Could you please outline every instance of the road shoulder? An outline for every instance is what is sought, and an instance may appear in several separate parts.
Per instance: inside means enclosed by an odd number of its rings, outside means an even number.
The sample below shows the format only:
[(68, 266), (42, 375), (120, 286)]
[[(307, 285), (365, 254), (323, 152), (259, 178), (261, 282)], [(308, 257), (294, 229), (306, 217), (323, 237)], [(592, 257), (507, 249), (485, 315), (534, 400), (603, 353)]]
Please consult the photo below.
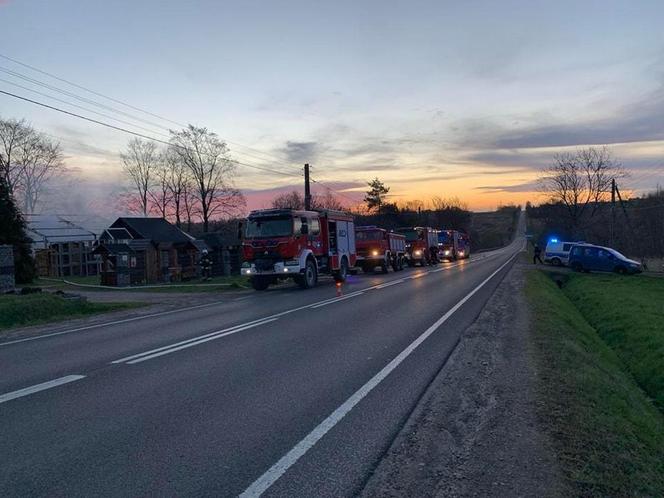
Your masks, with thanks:
[(524, 271), (515, 265), (499, 286), (476, 321), (463, 335), (457, 348), (445, 366), (431, 384), (371, 477), (362, 493), (364, 497), (403, 496), (557, 496), (564, 494), (563, 482), (551, 443), (538, 423), (534, 388), (535, 366), (528, 344), (529, 313), (524, 294)]

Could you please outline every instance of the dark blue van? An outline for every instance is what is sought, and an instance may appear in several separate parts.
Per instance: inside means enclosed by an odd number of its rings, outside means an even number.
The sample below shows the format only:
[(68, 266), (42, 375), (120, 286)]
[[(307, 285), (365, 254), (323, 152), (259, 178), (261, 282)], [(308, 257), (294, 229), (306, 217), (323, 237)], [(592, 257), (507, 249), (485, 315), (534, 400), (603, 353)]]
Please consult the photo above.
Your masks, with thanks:
[(616, 250), (605, 247), (586, 244), (574, 246), (571, 250), (569, 256), (569, 266), (576, 271), (599, 271), (614, 272), (622, 274), (633, 274), (642, 272), (641, 264), (633, 260), (627, 258)]

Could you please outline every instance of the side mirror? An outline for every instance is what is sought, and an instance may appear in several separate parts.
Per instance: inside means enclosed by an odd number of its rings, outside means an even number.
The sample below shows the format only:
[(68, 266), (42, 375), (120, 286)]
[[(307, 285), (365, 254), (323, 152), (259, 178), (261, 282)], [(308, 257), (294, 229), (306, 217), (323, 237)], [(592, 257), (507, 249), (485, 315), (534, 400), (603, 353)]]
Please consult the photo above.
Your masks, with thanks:
[(309, 233), (308, 226), (307, 224), (302, 224), (301, 229), (300, 231), (302, 235), (305, 235)]

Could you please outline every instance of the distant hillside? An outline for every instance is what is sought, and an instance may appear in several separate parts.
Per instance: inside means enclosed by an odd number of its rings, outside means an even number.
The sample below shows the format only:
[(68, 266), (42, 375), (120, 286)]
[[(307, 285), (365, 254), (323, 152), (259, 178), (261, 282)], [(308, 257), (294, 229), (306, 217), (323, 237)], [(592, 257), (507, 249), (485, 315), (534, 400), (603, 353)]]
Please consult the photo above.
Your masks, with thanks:
[(495, 248), (504, 246), (510, 243), (514, 237), (514, 233), (518, 219), (520, 208), (513, 206), (508, 206), (492, 212), (475, 212), (471, 213), (470, 225), (469, 230), (471, 238), (471, 246), (473, 251)]

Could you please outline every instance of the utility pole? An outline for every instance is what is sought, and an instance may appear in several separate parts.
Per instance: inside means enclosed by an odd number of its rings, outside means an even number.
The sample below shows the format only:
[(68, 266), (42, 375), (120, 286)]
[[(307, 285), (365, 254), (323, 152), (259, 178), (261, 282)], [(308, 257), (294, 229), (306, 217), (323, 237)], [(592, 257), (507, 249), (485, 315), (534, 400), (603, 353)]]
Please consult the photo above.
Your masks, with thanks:
[(311, 210), (311, 202), (310, 179), (310, 173), (309, 169), (310, 167), (308, 163), (304, 165), (304, 182), (305, 180), (304, 206), (305, 210)]
[(611, 227), (610, 234), (611, 246), (614, 247), (615, 237), (614, 233), (615, 227), (616, 215), (615, 211), (616, 189), (616, 182), (614, 177), (612, 180), (611, 203)]

